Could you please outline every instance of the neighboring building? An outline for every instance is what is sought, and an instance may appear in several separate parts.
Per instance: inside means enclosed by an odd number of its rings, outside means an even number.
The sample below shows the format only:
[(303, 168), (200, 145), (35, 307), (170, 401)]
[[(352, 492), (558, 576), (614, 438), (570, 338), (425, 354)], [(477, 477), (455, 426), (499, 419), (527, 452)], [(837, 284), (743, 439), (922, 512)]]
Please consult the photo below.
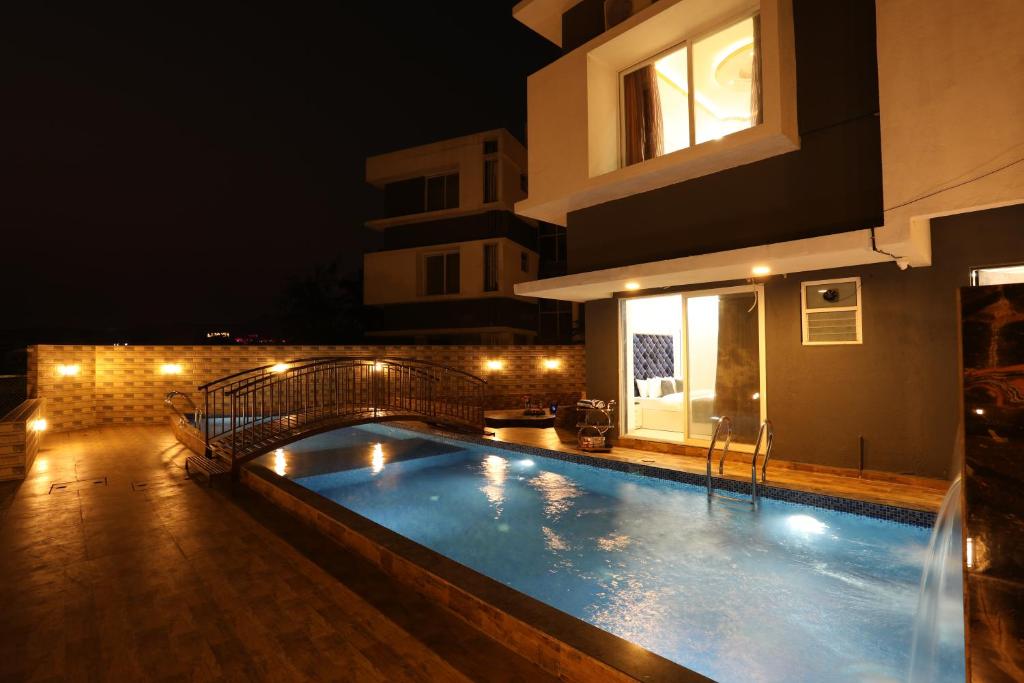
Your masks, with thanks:
[(367, 334), (390, 342), (496, 344), (570, 341), (575, 307), (569, 303), (516, 295), (515, 284), (565, 273), (565, 228), (514, 215), (513, 203), (526, 197), (527, 179), (526, 149), (505, 130), (493, 130), (367, 158), (366, 181), (384, 193), (385, 216), (367, 222), (367, 226), (380, 232), (381, 249), (364, 256), (364, 302), (373, 312)]
[(956, 288), (985, 280), (1024, 277), (1024, 68), (1024, 8), (1013, 0), (974, 3), (934, 0), (820, 2), (816, 0), (657, 0), (523, 0), (512, 11), (517, 19), (564, 48), (564, 55), (528, 79), (530, 195), (515, 206), (521, 216), (568, 226), (568, 275), (516, 285), (517, 294), (587, 303), (587, 383), (589, 396), (620, 400), (620, 436), (706, 447), (718, 416), (732, 417), (740, 450), (749, 452), (762, 419), (774, 422), (776, 457), (825, 465), (942, 476), (957, 470), (953, 460), (960, 417)]

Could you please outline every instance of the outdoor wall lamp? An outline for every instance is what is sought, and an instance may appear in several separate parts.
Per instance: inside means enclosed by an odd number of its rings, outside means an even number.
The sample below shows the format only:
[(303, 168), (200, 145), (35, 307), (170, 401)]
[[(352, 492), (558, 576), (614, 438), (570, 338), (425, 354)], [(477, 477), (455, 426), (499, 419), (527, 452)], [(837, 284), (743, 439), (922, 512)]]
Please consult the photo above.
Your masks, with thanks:
[(494, 359), (492, 360), (488, 360), (485, 362), (485, 366), (488, 370), (493, 371), (498, 371), (502, 369), (505, 363), (501, 360)]
[(159, 370), (160, 374), (169, 375), (177, 375), (182, 373), (183, 369), (181, 364), (170, 363), (161, 365)]
[(561, 359), (545, 359), (543, 362), (543, 367), (548, 370), (558, 370), (561, 366)]
[(80, 366), (76, 364), (62, 365), (57, 365), (56, 371), (59, 376), (66, 377), (77, 376), (80, 372)]

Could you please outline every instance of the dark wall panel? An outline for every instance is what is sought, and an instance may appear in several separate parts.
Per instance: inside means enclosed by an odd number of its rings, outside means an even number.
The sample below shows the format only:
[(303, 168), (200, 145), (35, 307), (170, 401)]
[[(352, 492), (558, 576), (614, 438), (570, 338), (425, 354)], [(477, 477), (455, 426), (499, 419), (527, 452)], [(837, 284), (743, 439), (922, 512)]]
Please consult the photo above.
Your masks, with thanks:
[[(775, 455), (782, 459), (855, 469), (859, 462), (858, 436), (865, 439), (865, 468), (945, 478), (954, 474), (954, 447), (959, 419), (958, 288), (968, 285), (971, 267), (1024, 262), (1024, 205), (935, 219), (932, 224), (933, 266), (900, 271), (893, 263), (775, 276), (766, 282), (766, 373), (769, 416), (776, 428)], [(858, 275), (862, 281), (864, 343), (860, 345), (808, 347), (801, 344), (800, 282)], [(618, 325), (615, 301), (588, 302), (588, 391), (606, 396), (618, 391)], [(596, 319), (590, 318), (592, 310), (605, 312)]]

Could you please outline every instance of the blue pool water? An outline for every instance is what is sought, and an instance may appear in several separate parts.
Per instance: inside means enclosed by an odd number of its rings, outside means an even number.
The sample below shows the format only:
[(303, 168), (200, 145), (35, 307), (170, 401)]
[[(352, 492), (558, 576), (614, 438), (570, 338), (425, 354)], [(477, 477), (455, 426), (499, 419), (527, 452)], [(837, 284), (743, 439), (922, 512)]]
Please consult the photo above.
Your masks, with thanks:
[[(929, 534), (926, 529), (763, 498), (756, 512), (748, 505), (707, 499), (704, 488), (475, 445), (451, 446), (418, 433), (369, 424), (319, 436), (293, 445), (278, 469), (298, 483), (390, 529), (535, 598), (723, 683), (746, 681), (826, 682), (905, 681), (921, 571)], [(305, 452), (312, 459), (348, 454), (356, 468), (309, 475), (301, 472)], [(951, 657), (949, 680), (963, 680), (962, 649)]]

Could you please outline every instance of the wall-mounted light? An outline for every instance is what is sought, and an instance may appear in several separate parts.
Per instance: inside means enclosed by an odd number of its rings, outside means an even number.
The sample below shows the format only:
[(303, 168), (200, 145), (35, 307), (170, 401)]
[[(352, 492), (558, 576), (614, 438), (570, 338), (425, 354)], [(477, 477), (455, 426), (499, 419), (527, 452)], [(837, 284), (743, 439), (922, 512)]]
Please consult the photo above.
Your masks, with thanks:
[(56, 367), (57, 374), (62, 377), (70, 377), (79, 375), (80, 371), (80, 366), (76, 364), (66, 364), (68, 365), (61, 364)]
[(640, 283), (633, 281), (629, 281), (624, 284), (625, 289), (630, 291), (634, 291), (640, 289)]
[(978, 415), (983, 415), (985, 414), (985, 410), (981, 408), (977, 408), (973, 411)]
[(561, 359), (543, 359), (543, 365), (544, 369), (551, 370), (558, 370), (561, 366)]
[(752, 396), (752, 400), (759, 400), (760, 398), (760, 394), (759, 392), (755, 392)]
[(37, 432), (42, 432), (46, 430), (48, 426), (47, 420), (44, 418), (37, 418), (31, 422), (31, 427), (32, 431)]
[(183, 369), (181, 364), (171, 363), (162, 364), (159, 369), (160, 374), (169, 375), (177, 375), (182, 373)]
[(274, 451), (274, 471), (279, 476), (285, 476), (287, 469), (287, 461), (285, 457), (285, 453), (283, 449), (279, 448)]
[(504, 361), (497, 359), (486, 360), (485, 365), (486, 369), (492, 371), (500, 371), (504, 366)]
[(771, 272), (771, 268), (767, 265), (755, 265), (751, 270), (752, 275), (757, 276), (768, 276)]
[(379, 372), (383, 370), (385, 365), (383, 362), (378, 361), (374, 362), (373, 367), (374, 371), (375, 371)]
[(269, 368), (269, 371), (273, 373), (280, 373), (285, 371), (289, 369), (289, 365), (285, 363), (276, 363)]

